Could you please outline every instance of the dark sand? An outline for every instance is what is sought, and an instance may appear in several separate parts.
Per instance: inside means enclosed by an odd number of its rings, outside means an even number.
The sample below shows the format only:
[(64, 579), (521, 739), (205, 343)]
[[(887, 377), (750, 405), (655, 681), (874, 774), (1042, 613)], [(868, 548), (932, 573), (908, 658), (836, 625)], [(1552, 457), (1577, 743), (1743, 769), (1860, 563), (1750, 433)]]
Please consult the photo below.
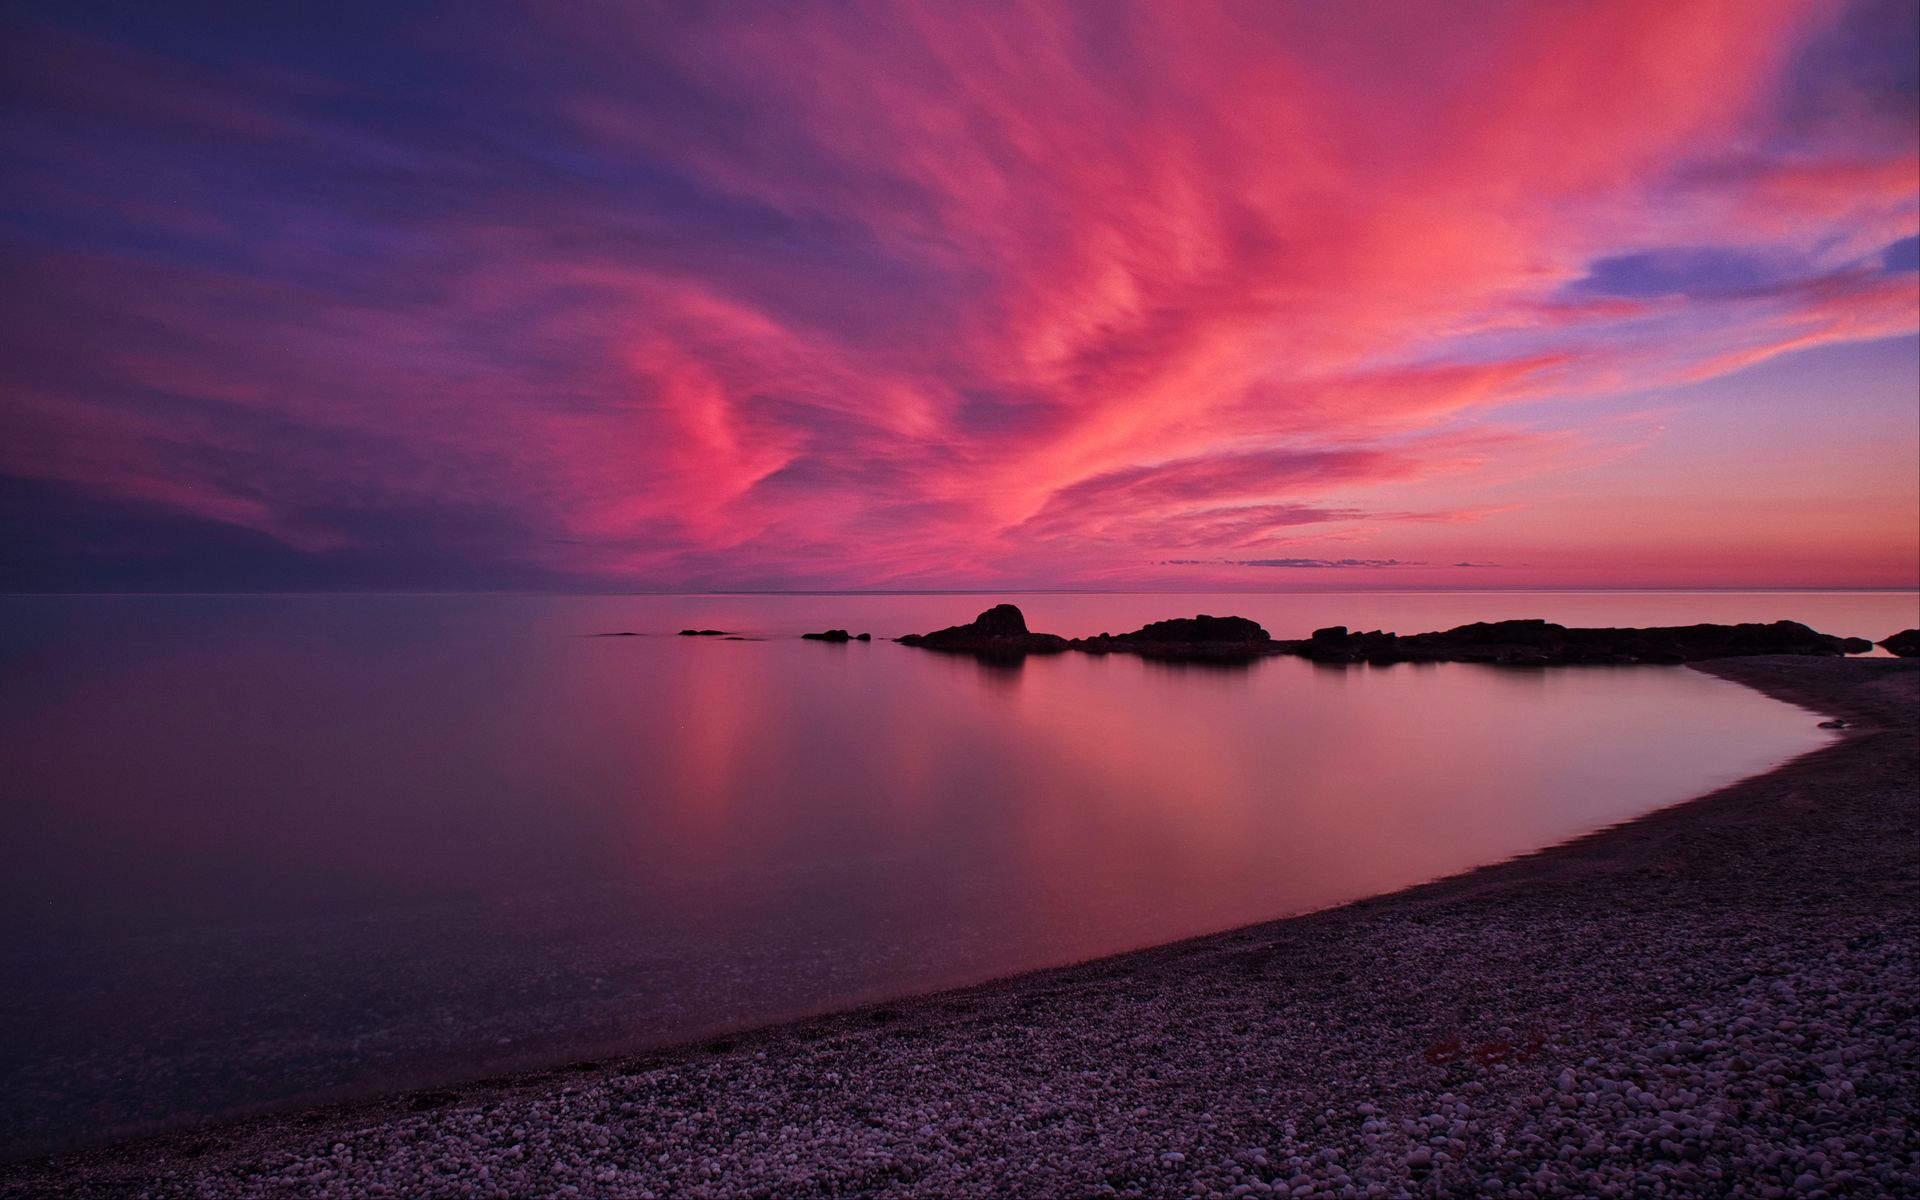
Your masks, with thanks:
[(0, 1194), (207, 1196), (1035, 1196), (1920, 1195), (1920, 783), (1920, 660), (1728, 659), (1703, 668), (1856, 725), (1842, 741), (1752, 780), (1539, 854), (1341, 909), (663, 1053), (366, 1104), (296, 1113), (0, 1168)]

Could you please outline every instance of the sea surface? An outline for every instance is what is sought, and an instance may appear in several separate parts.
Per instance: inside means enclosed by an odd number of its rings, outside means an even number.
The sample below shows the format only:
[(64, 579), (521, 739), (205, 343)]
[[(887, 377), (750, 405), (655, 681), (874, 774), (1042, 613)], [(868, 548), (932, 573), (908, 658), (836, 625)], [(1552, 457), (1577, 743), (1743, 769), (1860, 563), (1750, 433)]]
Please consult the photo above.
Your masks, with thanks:
[[(883, 640), (963, 621), (1000, 599), (1020, 604), (1034, 629), (1081, 636), (1199, 612), (1251, 616), (1282, 638), (1331, 624), (1412, 632), (1511, 616), (1613, 626), (1796, 618), (1826, 632), (1881, 638), (1920, 619), (1911, 593), (1477, 593), (1307, 595), (301, 596), (0, 596), (0, 1156), (20, 1156), (277, 1105), (443, 1083), (677, 1041), (1140, 947), (1350, 901), (1550, 845), (1753, 774), (1827, 741), (1813, 715), (1687, 668), (1324, 667), (1282, 658), (1226, 669), (1073, 654), (992, 666)], [(874, 633), (873, 643), (817, 644), (796, 635), (833, 626)], [(749, 641), (674, 637), (682, 627), (724, 628)]]

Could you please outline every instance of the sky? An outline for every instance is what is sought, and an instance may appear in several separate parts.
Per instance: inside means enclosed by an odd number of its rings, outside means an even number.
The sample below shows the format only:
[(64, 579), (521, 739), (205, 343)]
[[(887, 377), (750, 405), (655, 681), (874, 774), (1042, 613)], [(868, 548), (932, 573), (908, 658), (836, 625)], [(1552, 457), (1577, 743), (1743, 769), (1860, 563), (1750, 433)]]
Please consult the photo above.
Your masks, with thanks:
[(1042, 2), (94, 4), (5, 2), (0, 28), (0, 590), (757, 590), (1045, 588), (1916, 587), (1920, 576), (1920, 5), (1908, 0)]

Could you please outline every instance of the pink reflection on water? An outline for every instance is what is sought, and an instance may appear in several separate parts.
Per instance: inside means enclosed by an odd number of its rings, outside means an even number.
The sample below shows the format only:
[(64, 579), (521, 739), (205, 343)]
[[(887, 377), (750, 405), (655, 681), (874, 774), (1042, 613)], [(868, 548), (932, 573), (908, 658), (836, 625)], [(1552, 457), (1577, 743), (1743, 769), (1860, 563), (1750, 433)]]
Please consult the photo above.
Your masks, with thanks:
[[(16, 834), (0, 851), (7, 892), (8, 1072), (24, 1101), (4, 1113), (14, 1145), (45, 1144), (51, 1128), (112, 1128), (306, 1096), (437, 1079), (679, 1037), (1055, 964), (1338, 903), (1520, 853), (1680, 800), (1823, 743), (1811, 715), (1688, 669), (1323, 668), (1287, 659), (1222, 670), (1069, 655), (997, 667), (893, 645), (673, 638), (685, 624), (766, 631), (845, 625), (894, 632), (967, 618), (972, 598), (373, 598), (7, 600), (8, 672), (0, 689), (0, 769), (13, 784)], [(1190, 597), (1047, 597), (1096, 630), (1200, 608)], [(577, 636), (646, 625), (644, 638)]]

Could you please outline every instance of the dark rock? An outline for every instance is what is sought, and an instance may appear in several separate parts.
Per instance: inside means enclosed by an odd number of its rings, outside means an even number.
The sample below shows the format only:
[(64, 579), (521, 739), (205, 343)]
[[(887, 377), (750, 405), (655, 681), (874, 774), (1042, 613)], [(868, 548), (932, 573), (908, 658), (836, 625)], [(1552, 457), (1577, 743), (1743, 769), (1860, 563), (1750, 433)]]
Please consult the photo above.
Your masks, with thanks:
[(977, 634), (991, 636), (1010, 636), (1025, 635), (1029, 633), (1023, 614), (1019, 608), (1011, 604), (999, 604), (981, 613), (970, 626), (953, 628), (966, 628)]
[(1091, 653), (1127, 652), (1158, 659), (1206, 662), (1237, 661), (1277, 652), (1279, 646), (1262, 626), (1249, 619), (1235, 616), (1219, 617), (1204, 614), (1189, 618), (1178, 618), (1154, 622), (1129, 633), (1074, 640), (1073, 647)]
[(1153, 622), (1136, 631), (1116, 636), (1114, 640), (1129, 643), (1263, 643), (1271, 640), (1269, 633), (1253, 620), (1237, 616), (1217, 617), (1203, 614), (1190, 618), (1179, 618)]
[(1457, 661), (1513, 665), (1681, 663), (1714, 658), (1772, 654), (1801, 654), (1833, 657), (1855, 652), (1853, 640), (1822, 634), (1796, 622), (1641, 628), (1570, 628), (1540, 620), (1513, 620), (1460, 626), (1450, 630), (1402, 636), (1384, 632), (1346, 633), (1338, 627), (1317, 631), (1310, 640), (1282, 644), (1290, 652), (1316, 661), (1375, 663)]
[(590, 635), (594, 637), (635, 637), (640, 635), (631, 631), (619, 631), (617, 632), (608, 632)]
[(1059, 653), (1069, 648), (1068, 640), (1057, 635), (1029, 632), (1022, 612), (1012, 604), (1001, 604), (987, 610), (970, 623), (919, 635), (908, 635), (895, 639), (899, 643), (990, 658), (1013, 658), (1035, 653)]
[(871, 641), (871, 634), (867, 632), (863, 632), (860, 634), (855, 636), (854, 640), (863, 641)]
[(808, 633), (801, 635), (803, 639), (833, 642), (847, 642), (853, 639), (846, 629), (830, 629), (823, 632), (815, 633)]
[(727, 636), (727, 631), (712, 629), (682, 629), (677, 636), (690, 637), (696, 636), (721, 637)]
[(1920, 657), (1920, 629), (1906, 629), (1881, 641), (1877, 644), (1895, 655), (1903, 658)]

